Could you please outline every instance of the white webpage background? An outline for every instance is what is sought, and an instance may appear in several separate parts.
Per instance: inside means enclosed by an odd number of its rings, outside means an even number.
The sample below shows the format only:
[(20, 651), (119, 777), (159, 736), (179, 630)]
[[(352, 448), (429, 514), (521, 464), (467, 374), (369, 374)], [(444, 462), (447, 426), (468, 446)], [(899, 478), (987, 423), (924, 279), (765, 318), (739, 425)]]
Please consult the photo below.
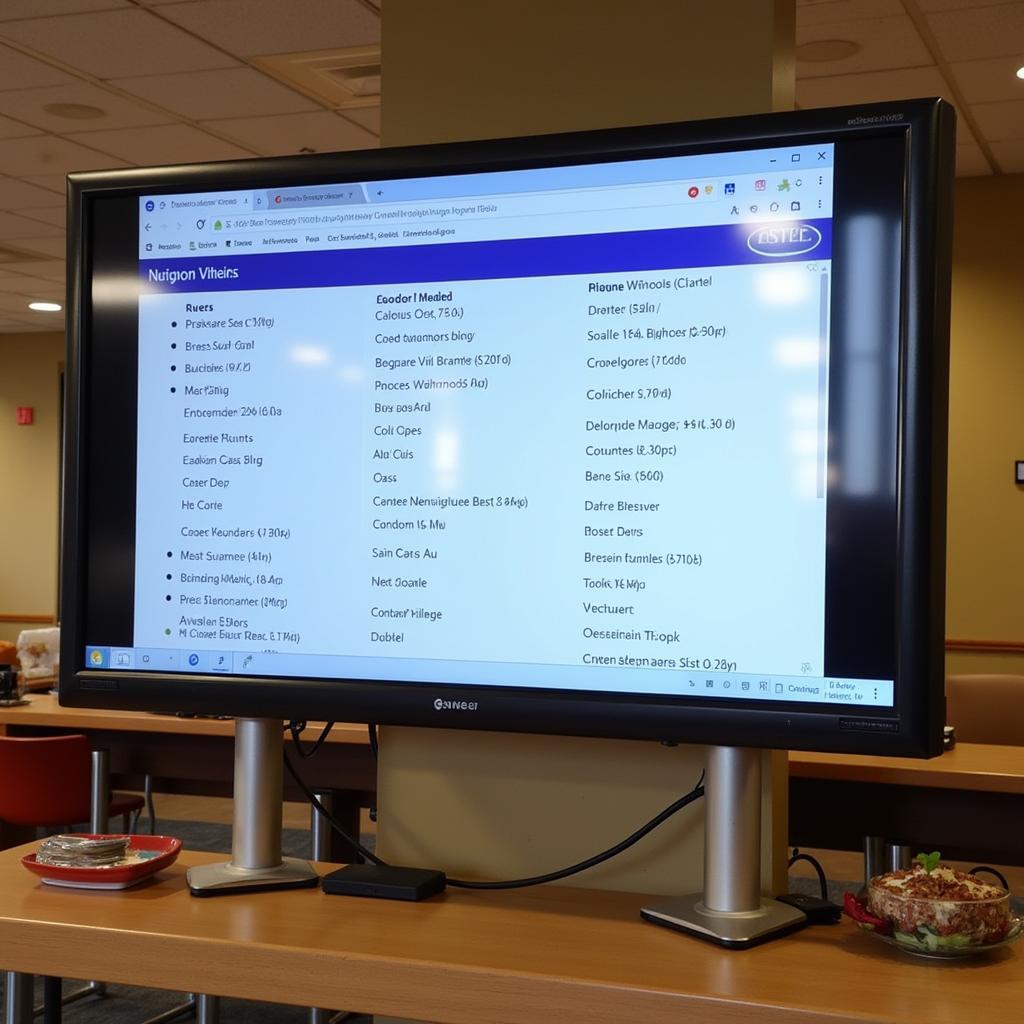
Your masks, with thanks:
[[(558, 686), (558, 665), (580, 666), (587, 655), (716, 659), (742, 673), (823, 674), (825, 499), (817, 485), (822, 461), (821, 298), (819, 260), (814, 275), (807, 265), (720, 267), (683, 272), (713, 284), (681, 291), (593, 295), (588, 284), (673, 277), (676, 271), (404, 285), (144, 296), (140, 302), (138, 486), (135, 639), (136, 646), (544, 664)], [(464, 311), (458, 320), (390, 323), (377, 320), (379, 294), (452, 290), (449, 306)], [(659, 341), (588, 341), (588, 331), (680, 325), (724, 327), (725, 337)], [(411, 496), (512, 499), (506, 508), (374, 508), (373, 499)], [(733, 420), (735, 429), (593, 431), (587, 422)], [(507, 356), (491, 366), (381, 368), (378, 358)], [(487, 383), (457, 391), (376, 391), (376, 383), (466, 377)], [(698, 555), (700, 564), (587, 564), (587, 554)], [(685, 355), (685, 366), (587, 368), (588, 358)], [(660, 306), (658, 315), (591, 315), (590, 306), (651, 299)], [(587, 391), (601, 389), (670, 389), (670, 398), (588, 401)], [(672, 446), (673, 455), (586, 456), (586, 448)], [(382, 343), (378, 336), (456, 331), (474, 340)], [(265, 319), (272, 327), (192, 330), (186, 321)], [(185, 409), (253, 408), (255, 416), (186, 420)], [(588, 511), (587, 501), (657, 505), (644, 512)], [(196, 443), (185, 436), (251, 434), (252, 443)], [(184, 537), (183, 530), (253, 530), (253, 537)], [(376, 404), (430, 403), (430, 412), (377, 413)], [(203, 601), (227, 596), (258, 600), (255, 608), (211, 607)], [(586, 471), (632, 473), (630, 482), (586, 482)], [(226, 572), (246, 577), (241, 583), (182, 581)], [(190, 353), (185, 346), (215, 343), (255, 347)], [(642, 633), (641, 639), (586, 636), (586, 629)], [(184, 367), (230, 363), (245, 369), (187, 373)], [(185, 395), (185, 385), (227, 389), (229, 394)], [(663, 481), (637, 484), (636, 472), (661, 469)], [(374, 434), (385, 427), (420, 429), (410, 437)], [(587, 537), (588, 527), (643, 535)], [(258, 558), (240, 563), (207, 560), (224, 553)], [(247, 456), (263, 463), (220, 465), (220, 459)], [(613, 614), (585, 610), (588, 604), (631, 609)], [(413, 522), (412, 529), (375, 528), (375, 523)], [(185, 304), (213, 306), (213, 312), (189, 315)], [(196, 455), (217, 460), (213, 466), (184, 464)], [(187, 508), (198, 501), (221, 502), (221, 509)], [(613, 581), (612, 588), (593, 589), (584, 579)], [(189, 634), (185, 622), (215, 622)], [(399, 589), (396, 579), (426, 584)]]

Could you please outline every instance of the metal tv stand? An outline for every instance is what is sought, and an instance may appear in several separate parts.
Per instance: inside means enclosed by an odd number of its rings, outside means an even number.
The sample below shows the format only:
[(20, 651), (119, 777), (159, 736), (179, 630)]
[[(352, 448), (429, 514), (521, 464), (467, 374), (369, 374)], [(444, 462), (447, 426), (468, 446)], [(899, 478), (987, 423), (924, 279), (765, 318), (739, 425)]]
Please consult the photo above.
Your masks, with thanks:
[(761, 854), (761, 751), (752, 748), (709, 747), (705, 786), (705, 838), (704, 891), (672, 898), (666, 902), (640, 910), (645, 920), (691, 934), (729, 948), (741, 949), (765, 942), (797, 929), (807, 922), (804, 914), (795, 908), (762, 896), (760, 880)]
[(283, 733), (281, 721), (274, 719), (237, 719), (235, 727), (232, 852), (231, 861), (191, 867), (186, 874), (192, 895), (203, 896), (315, 886), (320, 879), (309, 862), (294, 858), (281, 858), (283, 773)]

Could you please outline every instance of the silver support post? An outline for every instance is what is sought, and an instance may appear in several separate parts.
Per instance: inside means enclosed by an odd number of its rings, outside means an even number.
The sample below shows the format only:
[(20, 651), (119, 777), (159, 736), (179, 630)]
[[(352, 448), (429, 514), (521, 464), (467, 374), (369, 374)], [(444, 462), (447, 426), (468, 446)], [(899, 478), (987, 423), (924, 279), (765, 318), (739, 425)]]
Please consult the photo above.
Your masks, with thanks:
[(885, 871), (909, 870), (913, 863), (911, 846), (898, 842), (891, 842), (886, 844), (885, 851)]
[(262, 890), (316, 886), (319, 877), (308, 862), (294, 858), (281, 858), (283, 771), (283, 734), (281, 721), (262, 719), (237, 719), (235, 726), (234, 792), (234, 811), (231, 862), (195, 866), (186, 873), (192, 895), (209, 895), (257, 889)]
[[(332, 828), (315, 806), (310, 805), (310, 830), (311, 858), (315, 861), (326, 862), (332, 860)], [(307, 1018), (308, 1024), (328, 1024), (334, 1017), (337, 1011), (310, 1006)], [(327, 811), (333, 814), (335, 798), (333, 789), (314, 789), (314, 794)]]
[(4, 977), (4, 1009), (3, 1024), (32, 1024), (34, 1011), (34, 980), (31, 974), (7, 971)]
[(796, 929), (806, 922), (805, 915), (795, 908), (761, 896), (761, 751), (752, 748), (710, 747), (708, 753), (705, 788), (705, 836), (704, 891), (675, 898), (656, 906), (641, 909), (643, 919), (712, 941), (729, 948), (746, 948)]
[[(110, 779), (109, 766), (109, 751), (105, 749), (96, 749), (91, 751), (90, 778), (90, 816), (89, 829), (92, 834), (105, 834), (109, 832)], [(81, 991), (81, 997), (92, 995), (103, 997), (106, 993), (106, 983), (102, 981), (92, 980)]]
[(886, 868), (884, 863), (885, 849), (885, 841), (883, 837), (877, 836), (865, 836), (864, 841), (864, 885), (867, 886), (871, 879), (885, 872)]
[[(310, 809), (311, 817), (310, 823), (311, 857), (314, 861), (326, 862), (332, 860), (331, 854), (332, 844), (332, 828), (315, 806), (311, 805)], [(314, 794), (327, 811), (333, 814), (334, 810), (334, 791), (329, 789), (314, 790)]]
[(195, 999), (195, 1017), (197, 1024), (216, 1024), (219, 1019), (219, 997), (214, 995), (196, 994)]
[(95, 834), (107, 833), (109, 829), (109, 810), (110, 796), (109, 773), (109, 751), (100, 749), (91, 751), (90, 800), (90, 831)]

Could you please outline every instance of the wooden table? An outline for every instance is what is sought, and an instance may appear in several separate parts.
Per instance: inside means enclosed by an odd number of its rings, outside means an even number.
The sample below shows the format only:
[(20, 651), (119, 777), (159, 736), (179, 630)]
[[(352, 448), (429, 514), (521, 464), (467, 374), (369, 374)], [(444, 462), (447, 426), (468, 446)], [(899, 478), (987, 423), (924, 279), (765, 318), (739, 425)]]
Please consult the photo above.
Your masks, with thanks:
[(43, 886), (16, 862), (28, 848), (0, 852), (0, 969), (191, 991), (199, 985), (208, 993), (299, 1005), (317, 1005), (452, 1024), (576, 1024), (769, 1022), (773, 1024), (828, 1024), (926, 1021), (930, 1024), (1017, 1024), (1024, 1001), (1024, 961), (1019, 947), (998, 951), (981, 961), (953, 965), (911, 958), (856, 930), (851, 924), (813, 928), (762, 947), (735, 953), (639, 921), (638, 910), (649, 896), (548, 887), (504, 893), (452, 892), (421, 904), (327, 896), (311, 890), (198, 900), (187, 895), (184, 867), (216, 859), (210, 854), (188, 853), (154, 881), (122, 893), (59, 890)]
[(885, 836), (940, 850), (950, 859), (1024, 865), (1024, 747), (962, 743), (932, 760), (791, 752), (789, 756), (790, 778), (790, 840), (792, 844), (858, 851), (865, 835)]
[[(94, 749), (108, 749), (113, 787), (141, 791), (147, 774), (153, 777), (156, 792), (220, 796), (232, 795), (234, 721), (190, 718), (125, 711), (60, 707), (55, 694), (34, 694), (26, 705), (0, 708), (0, 733), (12, 736), (85, 733)], [(376, 790), (376, 766), (365, 725), (337, 724), (316, 757), (297, 764), (302, 777), (311, 787), (335, 790), (334, 813), (349, 830), (358, 828), (360, 807), (370, 806)], [(305, 800), (286, 774), (284, 788), (286, 800)], [(312, 723), (302, 737), (308, 743), (319, 734), (319, 723)]]

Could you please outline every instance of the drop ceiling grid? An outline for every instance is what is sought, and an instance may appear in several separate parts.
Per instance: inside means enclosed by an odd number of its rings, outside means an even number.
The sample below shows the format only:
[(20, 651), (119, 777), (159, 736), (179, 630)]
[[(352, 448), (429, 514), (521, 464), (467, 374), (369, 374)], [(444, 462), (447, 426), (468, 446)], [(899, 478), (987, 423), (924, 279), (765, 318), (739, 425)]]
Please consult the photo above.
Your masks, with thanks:
[[(203, 4), (167, 0), (1, 0), (0, 7), (0, 237), (3, 245), (25, 252), (27, 261), (0, 264), (7, 269), (0, 281), (4, 324), (18, 322), (18, 330), (37, 322), (25, 307), (26, 296), (52, 298), (63, 282), (63, 177), (69, 170), (229, 158), (297, 151), (306, 146), (319, 149), (367, 148), (376, 145), (380, 127), (371, 110), (350, 117), (323, 109), (324, 105), (252, 66), (249, 57), (333, 45), (364, 45), (379, 42), (379, 14), (362, 0), (288, 0), (288, 18), (282, 20), (280, 0), (204, 0)], [(43, 109), (52, 103), (77, 103), (105, 110), (102, 119), (68, 120)], [(41, 317), (49, 329), (60, 329), (63, 318), (53, 314)]]
[[(374, 145), (379, 131), (378, 109), (338, 114), (254, 67), (251, 59), (260, 55), (379, 43), (379, 17), (374, 0), (288, 0), (288, 18), (281, 18), (281, 0), (0, 0), (0, 213), (17, 215), (0, 225), (22, 225), (31, 233), (10, 241), (36, 258), (1, 265), (0, 296), (14, 280), (21, 295), (44, 280), (58, 287), (64, 273), (56, 239), (35, 232), (61, 229), (65, 170), (165, 160), (170, 153), (179, 160), (298, 150), (302, 146), (346, 148)], [(1010, 0), (797, 0), (798, 41), (847, 38), (859, 44), (859, 52), (844, 60), (816, 64), (798, 63), (798, 103), (806, 107), (917, 95), (942, 95), (962, 107), (958, 174), (991, 173), (984, 146), (1003, 172), (1024, 172), (1024, 84), (1012, 75), (1024, 60), (1024, 1)], [(43, 103), (85, 103), (109, 111), (103, 120), (67, 121), (42, 112)], [(31, 314), (0, 313), (0, 332), (10, 323), (37, 324)], [(915, 26), (915, 16), (932, 38), (932, 50)], [(979, 141), (972, 136), (971, 122), (983, 133)], [(61, 324), (44, 316), (48, 330)], [(112, 31), (120, 45), (109, 46)]]

